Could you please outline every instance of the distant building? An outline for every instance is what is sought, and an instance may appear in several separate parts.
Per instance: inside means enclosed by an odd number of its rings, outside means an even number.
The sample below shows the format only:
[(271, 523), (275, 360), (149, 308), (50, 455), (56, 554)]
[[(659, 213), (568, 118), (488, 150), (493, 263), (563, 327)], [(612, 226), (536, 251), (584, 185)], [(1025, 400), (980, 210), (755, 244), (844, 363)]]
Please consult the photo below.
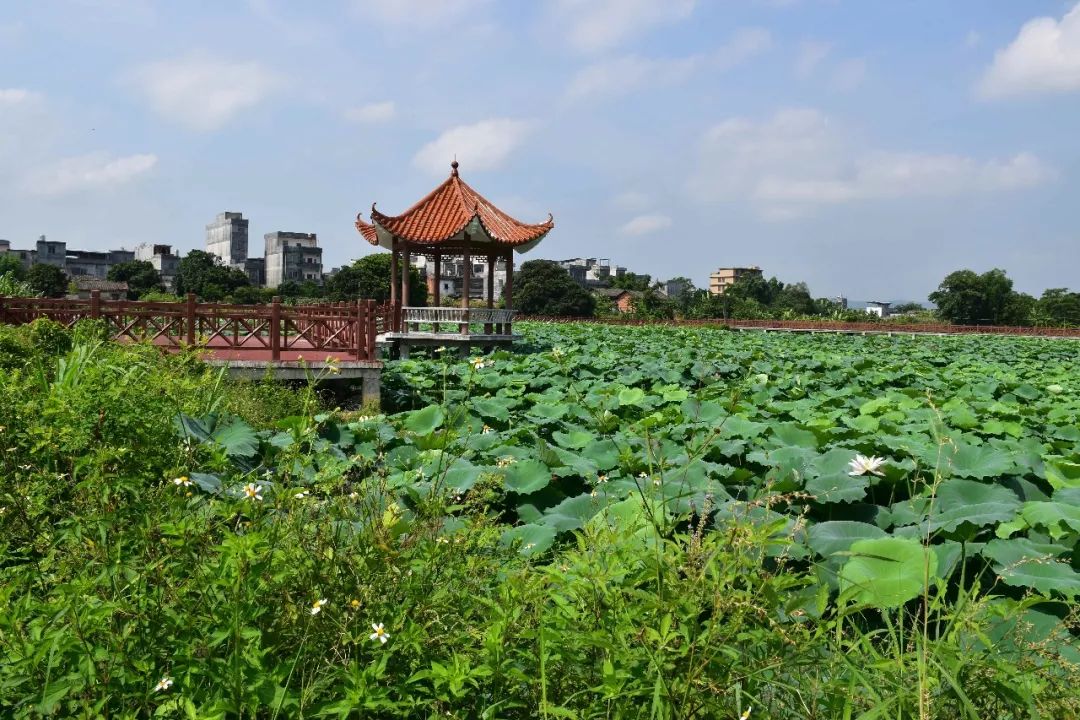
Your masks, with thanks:
[(70, 299), (78, 299), (85, 300), (90, 299), (92, 291), (98, 290), (102, 300), (122, 300), (127, 299), (128, 283), (121, 281), (111, 281), (84, 275), (76, 275), (71, 277), (69, 291), (66, 297)]
[(612, 301), (616, 309), (621, 313), (632, 313), (636, 310), (635, 301), (642, 296), (642, 292), (615, 288), (599, 288), (594, 291), (598, 296)]
[(872, 301), (868, 301), (867, 305), (865, 309), (868, 314), (875, 315), (881, 318), (889, 317), (891, 302)]
[(206, 226), (206, 251), (220, 258), (225, 266), (244, 269), (244, 264), (248, 257), (248, 231), (249, 221), (243, 217), (241, 212), (222, 212), (215, 217), (214, 221)]
[(689, 282), (684, 278), (675, 278), (663, 282), (661, 286), (661, 291), (667, 298), (677, 298), (683, 295), (690, 287)]
[(171, 245), (159, 244), (151, 244), (143, 243), (135, 247), (135, 260), (150, 262), (158, 273), (166, 290), (173, 293), (175, 286), (175, 279), (179, 269), (180, 256), (173, 253)]
[(726, 289), (743, 277), (754, 275), (761, 276), (762, 274), (761, 268), (757, 266), (751, 266), (747, 267), (739, 267), (719, 268), (710, 275), (710, 281), (709, 290), (710, 294), (715, 296), (723, 295)]
[(607, 286), (613, 278), (622, 277), (626, 272), (626, 268), (621, 266), (612, 266), (608, 258), (572, 258), (555, 262), (564, 268), (579, 285), (588, 288)]
[(44, 235), (41, 235), (37, 241), (31, 264), (44, 264), (53, 265), (62, 269), (66, 269), (66, 261), (67, 257), (66, 242), (62, 241), (48, 241)]
[(87, 276), (105, 279), (111, 267), (124, 262), (129, 262), (134, 259), (134, 252), (123, 249), (104, 251), (69, 250), (65, 241), (50, 241), (43, 235), (36, 241), (34, 249), (13, 249), (9, 240), (0, 241), (0, 253), (12, 254), (18, 257), (26, 269), (38, 264), (45, 264), (57, 267), (70, 276)]
[(249, 258), (244, 263), (243, 270), (247, 276), (249, 283), (258, 287), (266, 286), (266, 262), (265, 257)]
[(81, 251), (75, 250), (67, 252), (63, 269), (70, 277), (85, 276), (106, 279), (110, 268), (119, 264), (133, 261), (135, 257), (134, 251), (122, 250), (107, 251)]
[(288, 281), (300, 283), (307, 281), (322, 283), (322, 248), (318, 247), (317, 238), (314, 233), (304, 233), (277, 231), (264, 235), (265, 246), (264, 282), (266, 287), (275, 288)]
[[(500, 259), (496, 261), (493, 275), (489, 279), (487, 262), (482, 257), (478, 263), (474, 257), (470, 274), (469, 299), (483, 299), (487, 297), (488, 283), (493, 282), (493, 297), (497, 299), (501, 297), (506, 280), (506, 271), (505, 262)], [(441, 259), (439, 277), (439, 298), (461, 298), (463, 294), (463, 258), (459, 256), (446, 256)], [(435, 283), (434, 260), (423, 256), (413, 256), (411, 265), (421, 272), (427, 285), (429, 297), (435, 297)]]
[(841, 309), (846, 310), (848, 309), (848, 299), (843, 296), (836, 296), (831, 301), (838, 305)]

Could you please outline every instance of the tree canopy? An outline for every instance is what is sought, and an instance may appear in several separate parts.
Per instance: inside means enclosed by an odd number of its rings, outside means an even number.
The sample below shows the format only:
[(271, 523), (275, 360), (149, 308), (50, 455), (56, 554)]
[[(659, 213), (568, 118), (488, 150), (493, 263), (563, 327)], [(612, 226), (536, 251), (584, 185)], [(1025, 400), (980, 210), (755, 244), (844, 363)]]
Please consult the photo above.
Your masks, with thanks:
[(591, 294), (575, 282), (566, 270), (553, 261), (543, 260), (532, 260), (522, 264), (513, 279), (513, 308), (525, 314), (576, 317), (592, 316), (595, 309), (595, 299)]
[(26, 271), (20, 258), (14, 253), (9, 252), (0, 255), (0, 276), (9, 275), (16, 280), (21, 280), (25, 279)]
[[(373, 299), (380, 303), (388, 302), (390, 298), (391, 255), (387, 253), (376, 253), (357, 260), (350, 265), (342, 268), (326, 280), (326, 292), (329, 298), (336, 301), (363, 299)], [(410, 267), (410, 296), (407, 303), (411, 306), (423, 306), (427, 304), (428, 294), (426, 285), (416, 267)]]
[(937, 289), (929, 295), (929, 300), (935, 304), (939, 315), (953, 324), (976, 325), (1001, 325), (1024, 324), (1029, 321), (1036, 301), (1030, 296), (1014, 291), (1012, 280), (1008, 278), (1004, 270), (996, 268), (981, 274), (967, 269), (955, 271), (946, 276)]
[(61, 297), (66, 293), (68, 285), (68, 279), (65, 273), (58, 267), (48, 264), (40, 263), (32, 266), (26, 274), (26, 281), (32, 289), (46, 297)]
[(177, 295), (181, 295), (191, 292), (203, 299), (211, 301), (220, 300), (233, 293), (236, 289), (250, 284), (247, 274), (238, 269), (224, 266), (218, 256), (199, 250), (192, 250), (180, 261), (175, 282)]
[(135, 299), (148, 292), (163, 292), (164, 288), (159, 273), (149, 261), (141, 260), (136, 260), (115, 265), (110, 268), (107, 275), (107, 280), (128, 283), (128, 299)]

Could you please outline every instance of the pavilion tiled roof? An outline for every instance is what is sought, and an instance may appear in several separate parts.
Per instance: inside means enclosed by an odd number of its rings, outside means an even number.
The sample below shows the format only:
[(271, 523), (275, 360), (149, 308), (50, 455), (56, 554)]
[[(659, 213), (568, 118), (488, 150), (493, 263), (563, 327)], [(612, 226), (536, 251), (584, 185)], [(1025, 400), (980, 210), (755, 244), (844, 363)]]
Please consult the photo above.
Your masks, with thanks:
[(358, 215), (356, 225), (359, 232), (373, 245), (379, 245), (378, 228), (402, 240), (419, 244), (438, 245), (454, 238), (476, 219), (488, 236), (497, 243), (510, 246), (515, 246), (537, 241), (555, 227), (551, 214), (545, 223), (533, 224), (522, 223), (499, 209), (461, 179), (454, 161), (450, 177), (417, 203), (400, 215), (394, 216), (385, 215), (372, 206), (370, 224)]

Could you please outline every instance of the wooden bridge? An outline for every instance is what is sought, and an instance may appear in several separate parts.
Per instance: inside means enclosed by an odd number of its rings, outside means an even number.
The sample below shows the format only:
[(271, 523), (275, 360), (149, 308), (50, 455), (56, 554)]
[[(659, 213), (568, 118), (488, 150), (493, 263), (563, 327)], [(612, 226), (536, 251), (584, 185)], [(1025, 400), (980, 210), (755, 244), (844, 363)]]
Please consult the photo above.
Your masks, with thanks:
[(378, 397), (381, 366), (376, 339), (384, 318), (383, 309), (372, 300), (297, 306), (284, 305), (276, 296), (269, 305), (241, 305), (197, 302), (193, 293), (180, 302), (106, 301), (94, 290), (88, 300), (0, 297), (0, 323), (21, 324), (45, 317), (70, 328), (81, 319), (103, 320), (114, 340), (125, 342), (147, 342), (170, 352), (195, 347), (208, 363), (228, 367), (232, 374), (261, 377), (269, 371), (278, 380), (300, 379), (332, 369), (334, 380), (362, 380), (364, 401)]

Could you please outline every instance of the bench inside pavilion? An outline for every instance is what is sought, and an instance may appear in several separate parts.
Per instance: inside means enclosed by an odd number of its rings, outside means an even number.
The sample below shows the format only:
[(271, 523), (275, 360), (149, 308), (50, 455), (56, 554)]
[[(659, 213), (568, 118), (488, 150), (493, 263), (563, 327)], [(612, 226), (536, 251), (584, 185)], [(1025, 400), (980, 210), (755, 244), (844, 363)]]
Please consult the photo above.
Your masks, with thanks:
[[(523, 254), (535, 247), (554, 226), (553, 217), (540, 224), (522, 223), (496, 207), (462, 180), (454, 160), (449, 178), (402, 214), (395, 216), (384, 215), (372, 205), (370, 222), (357, 215), (356, 227), (368, 242), (391, 251), (391, 296), (387, 332), (379, 338), (402, 357), (407, 357), (411, 346), (457, 347), (464, 354), (471, 346), (490, 347), (512, 344), (514, 252)], [(414, 307), (407, 304), (410, 293), (410, 269), (415, 255), (432, 259), (433, 277), (428, 279), (430, 307)], [(461, 290), (460, 307), (441, 307), (442, 266), (448, 260), (461, 263)], [(471, 307), (470, 300), (473, 263), (486, 261), (487, 278), (482, 307)], [(503, 292), (503, 308), (497, 308), (494, 293), (496, 266), (500, 260), (504, 263), (506, 276)]]

